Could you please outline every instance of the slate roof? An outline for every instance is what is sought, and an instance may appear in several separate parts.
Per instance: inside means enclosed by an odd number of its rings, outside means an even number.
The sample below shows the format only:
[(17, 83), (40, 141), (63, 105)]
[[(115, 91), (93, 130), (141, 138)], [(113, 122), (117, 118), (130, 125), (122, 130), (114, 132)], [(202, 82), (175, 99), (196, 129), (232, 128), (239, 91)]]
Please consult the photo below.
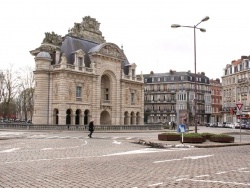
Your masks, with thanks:
[[(74, 52), (80, 49), (81, 49), (84, 51), (85, 55), (85, 60), (84, 58), (85, 66), (88, 67), (89, 67), (91, 62), (89, 56), (88, 52), (94, 52), (99, 50), (105, 43), (101, 44), (86, 40), (73, 37), (69, 36), (65, 36), (64, 40), (61, 46), (61, 53), (65, 53), (67, 60), (67, 61), (69, 64), (73, 64), (75, 60)], [(129, 65), (127, 58), (126, 59), (126, 60), (122, 62), (121, 67), (124, 68), (124, 66)], [(124, 70), (125, 74), (126, 74), (127, 71)]]

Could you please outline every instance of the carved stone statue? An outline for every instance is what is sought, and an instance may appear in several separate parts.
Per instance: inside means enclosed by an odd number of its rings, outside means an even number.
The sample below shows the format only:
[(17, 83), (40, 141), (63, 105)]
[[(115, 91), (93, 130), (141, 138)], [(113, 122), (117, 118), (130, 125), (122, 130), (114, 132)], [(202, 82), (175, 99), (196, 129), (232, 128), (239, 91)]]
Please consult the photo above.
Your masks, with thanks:
[(100, 25), (99, 21), (98, 23), (95, 18), (91, 18), (90, 16), (85, 16), (87, 17), (84, 17), (81, 23), (74, 23), (74, 27), (70, 29), (68, 35), (76, 37), (83, 39), (85, 39), (97, 42), (98, 43), (102, 43), (106, 42), (103, 36), (102, 37), (102, 33), (99, 29)]
[(43, 43), (50, 43), (56, 45), (61, 45), (62, 43), (62, 38), (61, 36), (56, 34), (52, 31), (52, 33), (46, 32), (45, 33), (45, 38), (43, 39)]

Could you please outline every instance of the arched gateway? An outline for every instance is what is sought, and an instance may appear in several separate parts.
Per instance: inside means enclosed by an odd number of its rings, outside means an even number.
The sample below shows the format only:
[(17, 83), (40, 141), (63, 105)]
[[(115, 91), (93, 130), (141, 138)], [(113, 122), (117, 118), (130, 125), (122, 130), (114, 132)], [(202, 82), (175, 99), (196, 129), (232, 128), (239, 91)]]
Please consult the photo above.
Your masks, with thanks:
[(79, 24), (76, 21), (64, 36), (59, 35), (53, 32), (46, 32), (41, 45), (30, 52), (35, 58), (36, 65), (34, 73), (35, 77), (34, 110), (32, 120), (34, 124), (50, 124), (87, 125), (92, 118), (95, 120), (95, 125), (125, 125), (123, 124), (134, 125), (142, 121), (144, 114), (143, 102), (144, 94), (144, 80), (142, 75), (136, 75), (136, 63), (130, 64), (123, 49), (113, 43), (106, 42), (104, 37), (99, 29), (100, 23), (95, 19), (86, 15)]

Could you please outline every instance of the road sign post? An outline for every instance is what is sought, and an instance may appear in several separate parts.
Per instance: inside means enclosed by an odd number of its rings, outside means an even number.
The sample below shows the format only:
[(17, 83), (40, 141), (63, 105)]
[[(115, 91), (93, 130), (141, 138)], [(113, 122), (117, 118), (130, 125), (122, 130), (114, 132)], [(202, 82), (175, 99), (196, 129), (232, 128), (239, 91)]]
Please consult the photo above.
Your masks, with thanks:
[(240, 143), (241, 141), (241, 113), (242, 115), (241, 111), (242, 107), (243, 107), (243, 103), (239, 101), (236, 103), (237, 110), (239, 111), (240, 117)]

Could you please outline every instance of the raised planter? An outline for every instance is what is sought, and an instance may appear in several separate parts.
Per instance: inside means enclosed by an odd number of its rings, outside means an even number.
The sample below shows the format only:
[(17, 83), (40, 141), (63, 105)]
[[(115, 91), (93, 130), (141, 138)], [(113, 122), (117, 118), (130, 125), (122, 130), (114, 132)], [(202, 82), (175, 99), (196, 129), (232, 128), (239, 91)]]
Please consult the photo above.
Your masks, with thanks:
[(184, 143), (202, 143), (206, 140), (202, 137), (184, 137), (183, 140)]
[(215, 135), (217, 134), (211, 133), (201, 133), (200, 135), (204, 138), (205, 142), (206, 140), (210, 140), (210, 137)]
[(234, 137), (230, 136), (211, 136), (210, 139), (210, 141), (216, 142), (220, 142), (227, 143), (234, 142)]
[(201, 143), (205, 141), (205, 138), (200, 135), (201, 134), (195, 133), (186, 133), (188, 134), (184, 134), (183, 141), (183, 142), (188, 143)]
[(158, 134), (158, 140), (167, 141), (179, 141), (180, 139), (180, 135), (178, 134), (168, 134), (164, 133), (166, 134), (163, 133), (162, 134)]

